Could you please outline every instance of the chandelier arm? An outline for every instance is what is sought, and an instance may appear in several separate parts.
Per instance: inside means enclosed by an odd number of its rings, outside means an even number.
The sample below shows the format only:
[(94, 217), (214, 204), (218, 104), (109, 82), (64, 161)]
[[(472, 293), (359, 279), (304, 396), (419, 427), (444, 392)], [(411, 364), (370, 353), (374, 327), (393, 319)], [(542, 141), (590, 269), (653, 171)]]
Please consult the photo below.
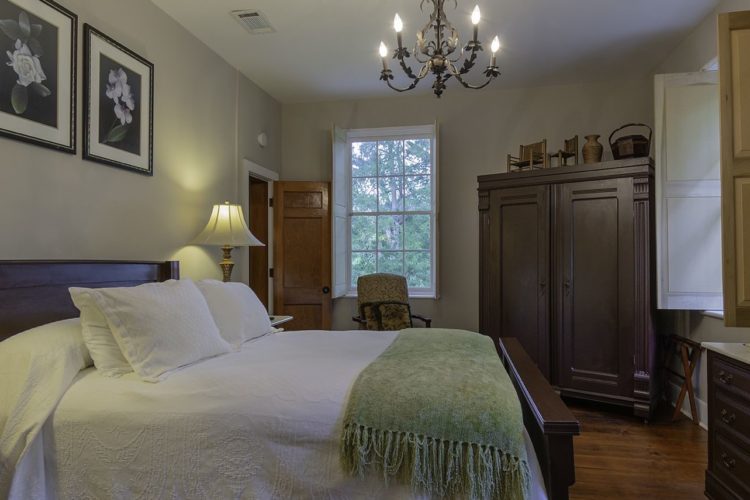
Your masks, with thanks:
[(414, 80), (413, 80), (411, 84), (405, 88), (401, 88), (397, 87), (392, 84), (391, 84), (390, 80), (385, 80), (388, 86), (389, 87), (394, 90), (398, 92), (405, 92), (414, 89), (418, 84), (421, 80), (418, 78)]
[(460, 53), (454, 58), (456, 59), (447, 58), (447, 59), (450, 63), (454, 64), (457, 62), (464, 56), (465, 52), (463, 49), (462, 49)]
[(421, 64), (423, 64), (427, 63), (430, 59), (429, 55), (426, 59), (423, 60), (421, 59), (420, 58), (417, 51), (415, 51), (414, 54), (415, 59)]
[(470, 89), (476, 90), (481, 89), (487, 86), (496, 76), (489, 76), (487, 80), (483, 83), (478, 85), (473, 85), (467, 82), (461, 77), (461, 73), (451, 63), (450, 68), (450, 74), (455, 77), (458, 82), (460, 82), (463, 87)]
[(406, 64), (405, 60), (403, 57), (399, 57), (401, 58), (398, 58), (400, 66), (408, 78), (412, 79), (418, 79), (418, 78), (413, 72), (412, 68)]
[(461, 75), (468, 73), (475, 66), (477, 57), (477, 53), (476, 49), (473, 49), (470, 56), (466, 59), (465, 59), (464, 63), (459, 71)]

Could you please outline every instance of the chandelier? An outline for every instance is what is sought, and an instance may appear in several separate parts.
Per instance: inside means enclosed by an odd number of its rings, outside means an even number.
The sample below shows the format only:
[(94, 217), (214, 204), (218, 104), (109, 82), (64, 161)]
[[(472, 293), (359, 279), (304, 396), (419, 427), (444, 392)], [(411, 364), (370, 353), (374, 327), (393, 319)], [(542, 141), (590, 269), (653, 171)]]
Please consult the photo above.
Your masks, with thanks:
[[(496, 65), (496, 54), (500, 47), (499, 37), (495, 36), (491, 43), (490, 63), (483, 72), (486, 81), (478, 85), (469, 84), (464, 78), (476, 64), (478, 53), (484, 50), (478, 38), (478, 25), (480, 21), (480, 9), (476, 5), (471, 15), (473, 27), (473, 38), (458, 53), (454, 54), (459, 46), (459, 33), (448, 20), (444, 10), (445, 0), (421, 0), (420, 7), (423, 11), (424, 4), (429, 1), (434, 7), (429, 20), (422, 30), (417, 33), (416, 45), (412, 51), (403, 46), (402, 39), (403, 22), (397, 13), (393, 25), (397, 38), (397, 45), (392, 58), (397, 60), (404, 73), (412, 82), (402, 89), (393, 84), (393, 72), (389, 69), (387, 59), (388, 47), (381, 41), (379, 51), (383, 66), (380, 77), (392, 89), (399, 92), (412, 91), (430, 72), (436, 77), (431, 88), (439, 99), (446, 87), (446, 82), (453, 76), (463, 87), (471, 89), (480, 89), (485, 87), (495, 78), (500, 75), (499, 69)], [(412, 70), (407, 61), (413, 54), (415, 60), (422, 65), (417, 74)], [(456, 7), (458, 0), (453, 0)], [(463, 63), (458, 63), (463, 57)]]

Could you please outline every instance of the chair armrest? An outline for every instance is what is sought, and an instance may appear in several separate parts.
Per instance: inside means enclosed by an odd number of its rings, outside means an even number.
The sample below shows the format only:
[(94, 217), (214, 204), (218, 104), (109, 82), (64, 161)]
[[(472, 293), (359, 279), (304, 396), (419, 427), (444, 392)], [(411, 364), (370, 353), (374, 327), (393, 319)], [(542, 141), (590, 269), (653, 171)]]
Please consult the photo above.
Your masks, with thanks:
[(431, 318), (427, 318), (423, 316), (414, 314), (410, 316), (415, 319), (417, 319), (425, 323), (426, 328), (431, 328)]
[(354, 322), (358, 324), (359, 328), (360, 329), (364, 329), (368, 322), (359, 316), (353, 316), (352, 319)]

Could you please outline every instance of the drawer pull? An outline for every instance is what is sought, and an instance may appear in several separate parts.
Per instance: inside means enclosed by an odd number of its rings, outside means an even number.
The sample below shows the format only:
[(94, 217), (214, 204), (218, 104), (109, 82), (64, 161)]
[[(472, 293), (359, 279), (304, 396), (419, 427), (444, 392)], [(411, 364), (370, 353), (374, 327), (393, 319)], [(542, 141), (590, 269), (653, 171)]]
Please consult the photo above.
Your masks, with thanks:
[(721, 460), (723, 464), (726, 468), (730, 470), (734, 468), (736, 464), (736, 462), (734, 458), (730, 458), (726, 453), (722, 453), (721, 456)]
[(731, 373), (727, 373), (723, 370), (719, 370), (718, 377), (721, 382), (726, 385), (730, 385), (731, 384), (733, 379), (733, 375)]
[(721, 417), (721, 419), (724, 423), (728, 425), (731, 425), (735, 422), (736, 418), (735, 412), (730, 414), (729, 413), (726, 409), (722, 409), (720, 413)]

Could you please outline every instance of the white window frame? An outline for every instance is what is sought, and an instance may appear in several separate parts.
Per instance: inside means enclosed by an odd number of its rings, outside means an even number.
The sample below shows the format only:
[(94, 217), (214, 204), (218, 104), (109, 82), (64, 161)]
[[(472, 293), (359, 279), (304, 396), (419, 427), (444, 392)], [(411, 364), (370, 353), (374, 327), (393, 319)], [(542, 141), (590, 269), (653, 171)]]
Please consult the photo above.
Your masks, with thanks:
[[(438, 297), (438, 190), (437, 133), (436, 125), (358, 129), (351, 129), (347, 131), (347, 149), (345, 182), (347, 193), (347, 221), (346, 278), (347, 288), (345, 297), (357, 297), (357, 287), (351, 283), (352, 270), (351, 265), (352, 257), (351, 218), (355, 215), (406, 215), (410, 214), (421, 215), (430, 215), (431, 221), (431, 247), (430, 251), (432, 288), (409, 288), (409, 298), (427, 298), (434, 299)], [(415, 212), (381, 212), (381, 211), (362, 213), (352, 211), (352, 194), (351, 190), (352, 176), (352, 165), (351, 150), (353, 142), (361, 142), (385, 140), (407, 140), (410, 139), (431, 139), (431, 196), (432, 210)], [(376, 235), (377, 233), (377, 217), (376, 219)]]

